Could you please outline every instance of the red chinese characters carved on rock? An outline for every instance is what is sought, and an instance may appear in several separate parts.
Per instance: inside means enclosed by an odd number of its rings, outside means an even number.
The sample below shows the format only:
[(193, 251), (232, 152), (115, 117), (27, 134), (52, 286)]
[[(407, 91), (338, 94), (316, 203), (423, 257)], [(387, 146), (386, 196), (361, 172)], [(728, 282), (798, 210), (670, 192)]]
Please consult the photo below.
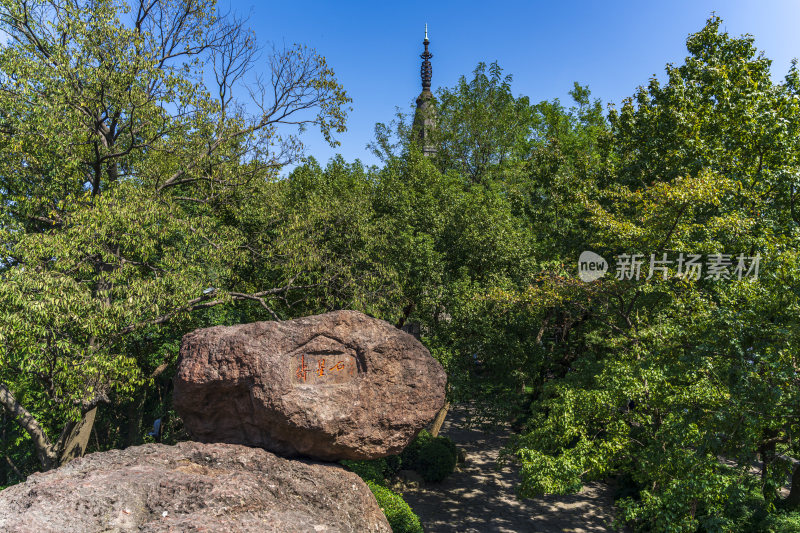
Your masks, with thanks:
[(305, 384), (314, 383), (342, 383), (350, 380), (355, 373), (356, 367), (355, 361), (352, 356), (345, 354), (339, 354), (332, 357), (327, 353), (325, 357), (312, 355), (302, 354), (296, 361), (295, 372), (294, 370), (295, 383), (301, 383)]
[(296, 373), (296, 377), (300, 380), (300, 379), (304, 382), (306, 381), (308, 366), (305, 362), (305, 354), (301, 358), (300, 366), (298, 368)]

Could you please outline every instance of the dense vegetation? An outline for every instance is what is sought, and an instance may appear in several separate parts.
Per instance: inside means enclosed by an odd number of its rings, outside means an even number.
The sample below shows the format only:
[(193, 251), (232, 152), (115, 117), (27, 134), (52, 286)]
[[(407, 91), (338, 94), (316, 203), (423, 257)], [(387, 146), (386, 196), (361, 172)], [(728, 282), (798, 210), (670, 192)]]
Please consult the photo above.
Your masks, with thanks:
[(393, 455), (378, 459), (357, 461), (345, 460), (339, 462), (367, 483), (377, 499), (395, 533), (422, 531), (419, 519), (404, 501), (402, 495), (394, 493), (389, 487), (397, 481), (400, 470), (414, 470), (426, 483), (439, 483), (454, 472), (458, 459), (456, 444), (447, 436), (433, 436), (424, 428), (403, 451), (400, 455)]
[(422, 532), (422, 527), (418, 517), (411, 509), (400, 494), (394, 492), (388, 487), (397, 480), (400, 470), (414, 470), (427, 483), (437, 483), (442, 481), (455, 470), (458, 459), (458, 451), (454, 442), (448, 437), (441, 435), (434, 437), (424, 428), (403, 451), (400, 455), (393, 455), (365, 461), (339, 461), (349, 470), (365, 481), (377, 499), (394, 533), (406, 532), (411, 533)]
[(423, 529), (418, 517), (416, 516), (408, 505), (400, 496), (383, 486), (368, 481), (367, 484), (374, 495), (381, 509), (384, 513), (392, 529), (393, 533), (422, 533)]
[(456, 445), (449, 437), (441, 435), (434, 437), (424, 428), (403, 451), (400, 455), (392, 455), (378, 459), (357, 461), (345, 460), (340, 462), (364, 480), (384, 485), (389, 481), (401, 470), (412, 470), (417, 472), (424, 481), (434, 483), (442, 481), (454, 472), (458, 459), (458, 451)]
[[(521, 496), (576, 491), (589, 479), (614, 479), (619, 489), (619, 520), (640, 531), (787, 531), (799, 523), (800, 475), (798, 465), (800, 244), (800, 75), (795, 67), (777, 84), (750, 37), (731, 37), (714, 17), (687, 41), (688, 57), (608, 112), (578, 83), (572, 91), (572, 107), (515, 96), (499, 65), (482, 65), (455, 86), (437, 91), (436, 157), (422, 157), (408, 116), (377, 126), (374, 147), (382, 162), (374, 168), (336, 158), (323, 167), (310, 158), (282, 180), (279, 170), (301, 153), (294, 124), (318, 126), (329, 139), (344, 128), (349, 99), (322, 57), (302, 47), (274, 51), (265, 65), (258, 62), (254, 38), (238, 20), (217, 16), (211, 0), (144, 2), (126, 8), (120, 1), (38, 3), (15, 0), (0, 5), (0, 28), (11, 38), (0, 50), (0, 400), (0, 486), (19, 482), (29, 473), (61, 464), (75, 423), (97, 408), (89, 452), (142, 443), (158, 418), (164, 443), (184, 437), (170, 405), (170, 381), (181, 336), (195, 327), (299, 316), (344, 308), (360, 310), (397, 324), (420, 323), (423, 341), (448, 370), (451, 401), (469, 401), (485, 415), (514, 420), (519, 434), (507, 452), (522, 464)], [(611, 262), (627, 253), (643, 255), (640, 280), (611, 275), (586, 284), (577, 277), (577, 257), (590, 249)], [(718, 257), (721, 276), (680, 276), (678, 257)], [(265, 74), (250, 103), (231, 98), (253, 69)], [(738, 257), (760, 257), (759, 274), (738, 276)], [(788, 498), (778, 491), (795, 474)]]

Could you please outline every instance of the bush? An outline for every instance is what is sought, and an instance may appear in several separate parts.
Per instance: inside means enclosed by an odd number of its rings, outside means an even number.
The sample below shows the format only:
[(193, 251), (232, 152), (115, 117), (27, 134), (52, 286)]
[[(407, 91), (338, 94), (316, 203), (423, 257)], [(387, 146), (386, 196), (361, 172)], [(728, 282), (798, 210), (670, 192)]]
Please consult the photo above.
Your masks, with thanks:
[(403, 463), (401, 457), (398, 455), (392, 455), (384, 458), (385, 463), (384, 476), (389, 478), (397, 474), (401, 468)]
[(440, 436), (435, 439), (444, 445), (449, 451), (453, 456), (456, 460), (458, 456), (458, 450), (454, 441), (448, 437), (444, 436)]
[(349, 460), (343, 460), (339, 462), (367, 482), (373, 482), (381, 485), (385, 481), (386, 461), (382, 458), (379, 459), (355, 461)]
[(765, 533), (800, 533), (800, 512), (794, 512), (778, 511), (773, 513), (767, 514), (756, 524), (752, 527), (751, 531)]
[(436, 439), (426, 444), (420, 451), (416, 463), (416, 470), (426, 482), (441, 482), (454, 471), (457, 460), (457, 453), (452, 449), (443, 441)]
[(367, 484), (374, 495), (381, 509), (384, 513), (392, 529), (393, 533), (423, 533), (423, 529), (418, 517), (411, 509), (401, 496), (384, 487), (372, 482), (367, 482)]
[(454, 471), (458, 456), (455, 444), (450, 438), (442, 436), (433, 437), (424, 429), (401, 454), (401, 460), (404, 467), (417, 471), (426, 482), (439, 482), (443, 480)]
[(386, 479), (394, 476), (402, 468), (416, 470), (426, 482), (439, 482), (443, 480), (454, 471), (458, 456), (455, 444), (450, 438), (442, 436), (433, 437), (426, 430), (422, 430), (418, 436), (408, 445), (401, 455), (369, 460), (354, 461), (350, 460), (344, 460), (339, 462), (365, 481), (383, 485)]
[(416, 470), (416, 464), (420, 452), (425, 445), (433, 439), (433, 438), (427, 430), (423, 429), (407, 447), (403, 451), (400, 456), (404, 468)]
[(362, 460), (358, 461), (348, 460), (343, 460), (339, 462), (365, 481), (372, 481), (379, 484), (383, 484), (386, 478), (390, 478), (397, 474), (400, 469), (403, 462), (399, 455), (394, 455), (372, 460)]

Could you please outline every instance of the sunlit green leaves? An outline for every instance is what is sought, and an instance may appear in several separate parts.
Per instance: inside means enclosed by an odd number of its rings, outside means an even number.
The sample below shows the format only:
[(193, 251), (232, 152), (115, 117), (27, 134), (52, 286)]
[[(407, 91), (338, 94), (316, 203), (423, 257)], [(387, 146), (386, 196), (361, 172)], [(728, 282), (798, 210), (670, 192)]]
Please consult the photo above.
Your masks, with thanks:
[[(800, 303), (795, 177), (798, 173), (797, 128), (800, 124), (795, 67), (782, 84), (772, 84), (768, 60), (757, 53), (751, 37), (733, 38), (720, 31), (720, 20), (713, 18), (686, 42), (690, 55), (681, 66), (668, 65), (666, 81), (653, 80), (611, 114), (613, 157), (607, 159), (609, 176), (599, 176), (598, 190), (586, 189), (579, 197), (590, 223), (583, 235), (586, 247), (608, 254), (715, 253), (761, 255), (759, 279), (689, 280), (676, 277), (674, 270), (664, 279), (621, 281), (609, 278), (583, 286), (583, 295), (567, 300), (585, 308), (589, 316), (579, 334), (584, 349), (563, 379), (545, 380), (528, 428), (514, 448), (523, 465), (522, 494), (574, 491), (583, 481), (617, 473), (634, 495), (619, 501), (623, 521), (643, 531), (734, 531), (746, 527), (747, 515), (736, 507), (772, 506), (776, 487), (785, 482), (789, 469), (778, 455), (796, 456), (798, 397), (797, 391), (798, 307)], [(766, 463), (763, 480), (749, 472), (756, 456)], [(752, 490), (763, 491), (761, 503), (753, 502)]]

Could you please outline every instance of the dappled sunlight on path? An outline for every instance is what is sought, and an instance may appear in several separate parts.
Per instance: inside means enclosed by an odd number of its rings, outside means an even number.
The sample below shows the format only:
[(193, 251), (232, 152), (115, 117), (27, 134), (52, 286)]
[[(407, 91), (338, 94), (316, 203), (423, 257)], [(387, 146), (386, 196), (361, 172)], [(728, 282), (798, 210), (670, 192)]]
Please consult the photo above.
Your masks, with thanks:
[(508, 533), (531, 532), (554, 533), (590, 533), (611, 532), (612, 489), (601, 483), (589, 484), (578, 494), (518, 500), (513, 492), (517, 482), (517, 468), (513, 465), (507, 465), (500, 469), (495, 468), (496, 459), (508, 436), (508, 427), (489, 432), (476, 428), (465, 429), (465, 409), (453, 406), (441, 433), (451, 437), (466, 454), (466, 461), (450, 477), (440, 484), (430, 484), (417, 488), (407, 488), (402, 496), (419, 516), (427, 533)]

